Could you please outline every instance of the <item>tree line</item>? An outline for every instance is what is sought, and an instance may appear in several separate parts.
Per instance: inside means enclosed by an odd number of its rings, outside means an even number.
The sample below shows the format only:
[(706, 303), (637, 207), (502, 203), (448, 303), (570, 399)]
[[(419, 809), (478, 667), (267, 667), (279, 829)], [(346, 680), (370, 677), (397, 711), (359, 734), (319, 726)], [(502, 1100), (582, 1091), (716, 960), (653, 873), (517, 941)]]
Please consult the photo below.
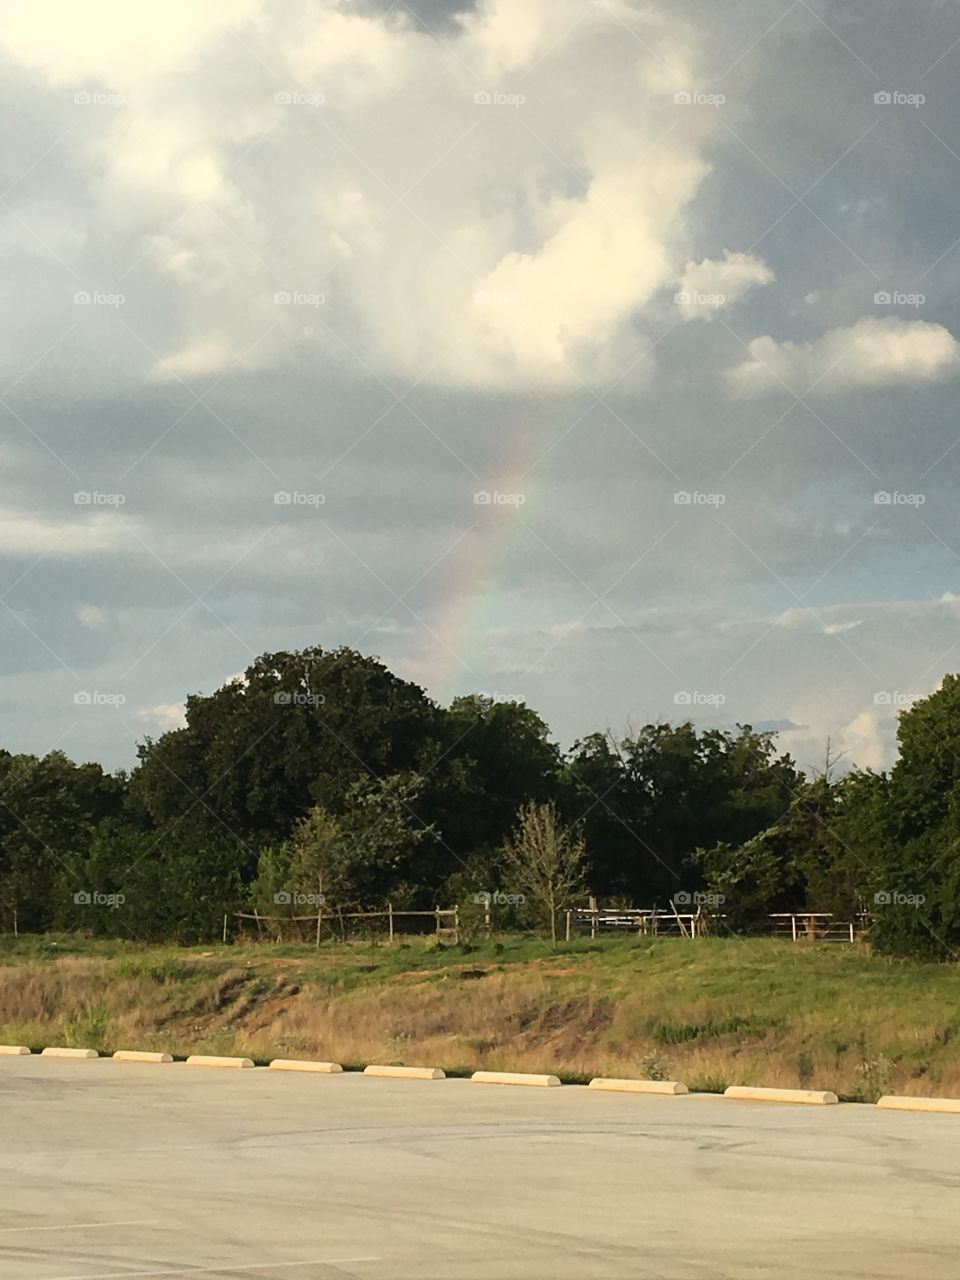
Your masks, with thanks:
[[(239, 678), (186, 702), (186, 725), (140, 744), (136, 768), (113, 774), (55, 751), (42, 758), (0, 751), (0, 931), (86, 930), (92, 933), (188, 943), (218, 937), (224, 914), (253, 909), (268, 915), (305, 896), (345, 908), (429, 908), (500, 890), (516, 899), (537, 885), (515, 922), (534, 926), (589, 891), (605, 906), (652, 906), (699, 899), (720, 904), (718, 927), (740, 932), (761, 929), (771, 911), (825, 911), (847, 921), (868, 913), (874, 945), (892, 954), (953, 958), (960, 941), (960, 676), (947, 676), (939, 690), (899, 714), (899, 757), (889, 773), (826, 766), (810, 777), (776, 746), (776, 735), (749, 727), (697, 730), (693, 724), (648, 724), (619, 736), (597, 731), (562, 752), (535, 711), (523, 703), (470, 694), (442, 707), (376, 660), (352, 650), (315, 648), (263, 655)], [(555, 879), (543, 872), (545, 839), (553, 851)]]

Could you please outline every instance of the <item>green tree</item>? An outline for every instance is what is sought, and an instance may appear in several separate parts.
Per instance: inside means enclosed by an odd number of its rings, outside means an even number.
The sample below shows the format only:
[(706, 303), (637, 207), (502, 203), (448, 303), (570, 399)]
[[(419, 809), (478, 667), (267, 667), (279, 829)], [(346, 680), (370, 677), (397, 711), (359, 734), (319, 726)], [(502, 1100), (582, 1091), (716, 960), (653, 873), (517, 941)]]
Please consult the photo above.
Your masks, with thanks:
[(519, 810), (515, 831), (503, 847), (502, 862), (508, 892), (515, 893), (519, 891), (533, 899), (547, 913), (553, 947), (557, 945), (557, 913), (573, 893), (582, 887), (585, 864), (585, 846), (580, 830), (562, 823), (553, 803), (539, 804), (530, 802)]

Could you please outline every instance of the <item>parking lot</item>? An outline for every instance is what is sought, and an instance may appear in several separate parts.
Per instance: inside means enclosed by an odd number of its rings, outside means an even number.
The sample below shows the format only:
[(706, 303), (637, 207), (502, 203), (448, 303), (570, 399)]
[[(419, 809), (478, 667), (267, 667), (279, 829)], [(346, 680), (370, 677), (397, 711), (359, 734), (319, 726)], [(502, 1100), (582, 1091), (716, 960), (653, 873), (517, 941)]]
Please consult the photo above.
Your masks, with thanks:
[(534, 1089), (486, 1086), (459, 1080), (417, 1081), (228, 1070), (32, 1058), (0, 1059), (0, 1275), (5, 1280), (109, 1280), (138, 1276), (335, 1280), (594, 1280), (790, 1277), (955, 1280), (957, 1273), (960, 1117), (883, 1112), (866, 1106), (791, 1107), (696, 1096), (678, 1098), (595, 1093), (582, 1088)]

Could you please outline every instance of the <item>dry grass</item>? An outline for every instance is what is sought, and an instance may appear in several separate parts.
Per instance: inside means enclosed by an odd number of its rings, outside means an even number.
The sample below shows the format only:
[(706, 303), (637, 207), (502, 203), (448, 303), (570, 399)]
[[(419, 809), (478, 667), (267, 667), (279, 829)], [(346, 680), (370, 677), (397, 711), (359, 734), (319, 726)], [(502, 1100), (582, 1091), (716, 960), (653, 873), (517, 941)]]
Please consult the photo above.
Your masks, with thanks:
[(559, 956), (530, 940), (460, 949), (412, 943), (394, 948), (332, 945), (318, 953), (309, 948), (220, 948), (207, 952), (91, 944), (82, 954), (52, 956), (40, 946), (7, 944), (0, 972), (0, 1042), (87, 1044), (103, 1051), (124, 1048), (247, 1054), (261, 1061), (277, 1056), (329, 1058), (353, 1065), (374, 1061), (437, 1065), (456, 1072), (484, 1068), (556, 1072), (569, 1080), (599, 1074), (679, 1077), (695, 1088), (720, 1089), (730, 1082), (833, 1089), (843, 1096), (870, 1099), (885, 1091), (960, 1096), (960, 975), (954, 967), (888, 963), (858, 948), (763, 942), (616, 939), (564, 948)]

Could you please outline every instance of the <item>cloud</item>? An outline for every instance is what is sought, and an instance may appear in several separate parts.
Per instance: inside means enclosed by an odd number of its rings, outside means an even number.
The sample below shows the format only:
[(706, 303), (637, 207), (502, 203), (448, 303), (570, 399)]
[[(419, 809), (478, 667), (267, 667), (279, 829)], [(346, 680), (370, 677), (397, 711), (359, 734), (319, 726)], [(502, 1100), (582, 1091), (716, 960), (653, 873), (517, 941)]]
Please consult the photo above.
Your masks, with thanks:
[[(112, 253), (122, 271), (126, 304), (120, 315), (93, 317), (113, 324), (140, 376), (172, 381), (296, 365), (316, 369), (337, 361), (365, 373), (481, 389), (570, 388), (635, 367), (649, 373), (643, 315), (653, 296), (677, 278), (688, 255), (687, 214), (709, 169), (705, 147), (717, 129), (716, 112), (676, 104), (674, 91), (703, 77), (695, 28), (657, 8), (583, 6), (580, 0), (481, 0), (441, 43), (403, 12), (359, 14), (337, 0), (317, 0), (294, 13), (285, 5), (247, 0), (227, 18), (175, 0), (155, 41), (135, 6), (108, 0), (87, 25), (64, 0), (36, 9), (22, 5), (0, 38), (8, 54), (47, 80), (67, 117), (82, 188), (76, 214), (81, 234), (67, 264), (85, 278)], [(694, 278), (722, 283), (732, 299), (764, 277), (765, 268), (744, 254), (693, 268)], [(75, 90), (108, 92), (111, 102), (72, 103)], [(91, 335), (91, 309), (82, 319), (93, 347), (116, 347), (108, 334)], [(275, 303), (277, 293), (324, 301)], [(638, 39), (625, 38), (624, 11)]]
[(755, 396), (787, 390), (803, 396), (813, 391), (822, 394), (860, 389), (921, 385), (954, 377), (960, 369), (960, 345), (949, 331), (940, 324), (891, 317), (882, 319), (864, 318), (851, 326), (830, 330), (812, 343), (779, 342), (769, 335), (749, 342), (749, 358), (726, 374), (736, 395)]
[(774, 280), (774, 273), (764, 262), (748, 253), (735, 253), (728, 250), (721, 260), (705, 259), (699, 263), (689, 262), (678, 282), (679, 288), (674, 299), (686, 318), (700, 318), (711, 319), (718, 311), (734, 304), (756, 285), (768, 284)]
[(163, 732), (184, 727), (187, 723), (184, 704), (159, 704), (149, 709), (139, 712), (139, 719), (149, 722), (151, 726), (156, 728)]

